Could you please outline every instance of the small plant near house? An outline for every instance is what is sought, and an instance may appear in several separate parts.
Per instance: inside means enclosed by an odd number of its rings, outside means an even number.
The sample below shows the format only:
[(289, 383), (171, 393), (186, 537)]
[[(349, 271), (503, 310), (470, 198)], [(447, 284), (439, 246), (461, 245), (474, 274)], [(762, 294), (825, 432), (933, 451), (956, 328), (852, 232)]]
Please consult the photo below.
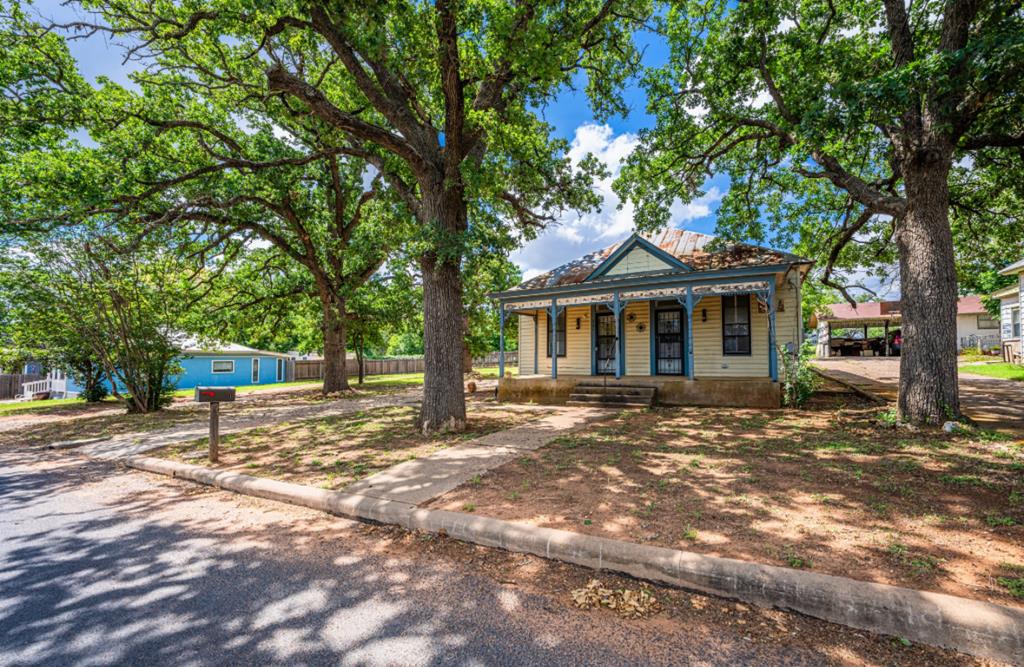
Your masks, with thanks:
[(821, 378), (812, 368), (809, 362), (811, 354), (802, 352), (796, 355), (789, 354), (786, 350), (779, 348), (779, 357), (782, 361), (782, 376), (783, 404), (789, 407), (798, 407), (804, 404), (820, 386)]
[(1010, 576), (1000, 576), (996, 580), (999, 585), (1007, 590), (1008, 594), (1015, 598), (1024, 599), (1024, 565), (1014, 563), (1004, 562), (1000, 564), (1000, 569)]
[(477, 506), (473, 503), (466, 503), (462, 506), (462, 510), (466, 512), (474, 512)]
[(687, 526), (682, 535), (683, 539), (692, 542), (698, 541), (698, 534), (697, 530), (690, 526)]
[(1014, 518), (1005, 516), (990, 515), (985, 518), (986, 524), (991, 527), (1010, 527), (1016, 525), (1016, 521)]
[(894, 427), (898, 424), (898, 411), (894, 406), (879, 413), (877, 417), (878, 421), (883, 424)]
[(791, 545), (787, 545), (784, 550), (781, 558), (786, 562), (789, 567), (797, 569), (810, 569), (813, 565), (812, 561), (804, 555), (800, 554), (796, 551), (795, 547)]

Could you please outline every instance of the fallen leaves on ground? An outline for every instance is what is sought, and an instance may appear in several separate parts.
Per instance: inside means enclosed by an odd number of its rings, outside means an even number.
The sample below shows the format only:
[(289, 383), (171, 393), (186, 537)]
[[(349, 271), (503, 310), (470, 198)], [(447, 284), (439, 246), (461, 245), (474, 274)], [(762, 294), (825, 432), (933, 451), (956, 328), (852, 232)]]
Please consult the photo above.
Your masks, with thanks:
[(571, 593), (574, 603), (579, 609), (589, 609), (603, 607), (616, 611), (620, 616), (627, 618), (642, 618), (656, 614), (662, 609), (661, 605), (648, 589), (642, 588), (636, 590), (624, 589), (610, 589), (603, 586), (602, 582), (593, 578), (584, 588), (575, 589)]

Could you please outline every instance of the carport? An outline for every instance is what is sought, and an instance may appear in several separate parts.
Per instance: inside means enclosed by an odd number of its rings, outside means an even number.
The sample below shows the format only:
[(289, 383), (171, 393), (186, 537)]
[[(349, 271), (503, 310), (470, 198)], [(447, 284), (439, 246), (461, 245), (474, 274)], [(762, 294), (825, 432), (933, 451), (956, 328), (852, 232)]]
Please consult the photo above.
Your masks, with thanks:
[[(812, 317), (810, 324), (818, 329), (817, 356), (821, 358), (836, 357), (899, 356), (899, 347), (893, 345), (892, 334), (898, 331), (901, 321), (899, 301), (883, 301), (859, 303), (855, 305), (844, 303), (825, 306), (823, 313)], [(882, 336), (869, 337), (869, 331), (873, 328), (883, 328)]]

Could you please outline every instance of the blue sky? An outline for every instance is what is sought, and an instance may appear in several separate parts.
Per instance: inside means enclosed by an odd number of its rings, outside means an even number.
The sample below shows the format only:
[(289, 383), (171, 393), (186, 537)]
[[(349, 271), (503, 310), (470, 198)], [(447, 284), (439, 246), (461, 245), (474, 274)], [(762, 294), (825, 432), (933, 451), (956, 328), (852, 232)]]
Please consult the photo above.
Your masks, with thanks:
[[(632, 232), (632, 210), (630, 206), (619, 209), (619, 200), (611, 190), (611, 184), (623, 160), (637, 145), (637, 131), (650, 124), (652, 119), (646, 114), (644, 92), (635, 83), (626, 91), (625, 98), (630, 108), (630, 114), (600, 123), (594, 118), (583, 90), (565, 90), (552, 105), (542, 110), (542, 115), (558, 135), (571, 143), (573, 159), (580, 159), (590, 152), (602, 159), (614, 176), (595, 185), (604, 200), (600, 212), (566, 215), (538, 238), (514, 253), (512, 258), (528, 277), (625, 238)], [(119, 83), (130, 85), (121, 49), (104, 36), (96, 35), (88, 39), (72, 40), (69, 45), (80, 66), (82, 73), (91, 80), (104, 75)], [(707, 184), (705, 196), (687, 205), (680, 203), (673, 209), (672, 226), (713, 234), (715, 214), (721, 198), (728, 186), (727, 178), (716, 178)], [(85, 18), (80, 10), (62, 6), (52, 0), (35, 5), (44, 17), (63, 22)], [(645, 65), (656, 65), (665, 60), (667, 53), (665, 46), (656, 40), (647, 39), (642, 43)]]

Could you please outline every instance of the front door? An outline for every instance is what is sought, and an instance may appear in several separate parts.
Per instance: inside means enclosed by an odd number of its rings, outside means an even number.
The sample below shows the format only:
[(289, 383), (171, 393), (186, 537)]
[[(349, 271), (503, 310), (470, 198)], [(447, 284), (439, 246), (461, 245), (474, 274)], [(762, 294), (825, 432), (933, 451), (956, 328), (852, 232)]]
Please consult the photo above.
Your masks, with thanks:
[(596, 313), (596, 373), (601, 374), (614, 374), (616, 369), (616, 361), (615, 352), (616, 342), (615, 319), (613, 313)]
[(656, 338), (656, 372), (660, 375), (683, 375), (683, 319), (681, 310), (656, 310), (655, 334)]
[(259, 384), (259, 358), (252, 358), (252, 377), (251, 379), (253, 384)]

